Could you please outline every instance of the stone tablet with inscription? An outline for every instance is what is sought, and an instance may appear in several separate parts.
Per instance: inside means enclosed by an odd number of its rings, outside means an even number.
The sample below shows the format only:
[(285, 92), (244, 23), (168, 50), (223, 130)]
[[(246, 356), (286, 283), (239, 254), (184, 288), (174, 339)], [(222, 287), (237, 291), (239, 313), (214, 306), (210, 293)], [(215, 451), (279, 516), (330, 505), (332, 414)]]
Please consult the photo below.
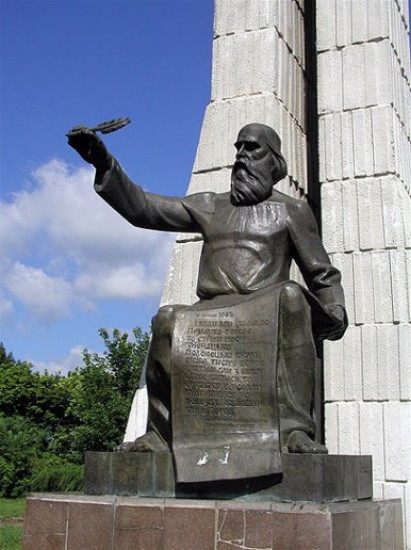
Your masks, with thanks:
[(178, 313), (172, 344), (172, 406), (173, 450), (175, 458), (177, 481), (185, 483), (247, 478), (274, 474), (281, 472), (278, 411), (276, 388), (278, 294), (271, 289), (257, 292), (246, 296), (222, 296), (197, 304)]

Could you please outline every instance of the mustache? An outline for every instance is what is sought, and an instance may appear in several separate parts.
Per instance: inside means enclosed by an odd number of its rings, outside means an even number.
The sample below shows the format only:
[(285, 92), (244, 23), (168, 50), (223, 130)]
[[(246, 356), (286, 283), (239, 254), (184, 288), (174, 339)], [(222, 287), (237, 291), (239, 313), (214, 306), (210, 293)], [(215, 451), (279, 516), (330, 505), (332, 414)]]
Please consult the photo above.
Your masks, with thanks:
[(236, 160), (233, 165), (233, 170), (235, 171), (239, 169), (244, 169), (248, 172), (252, 171), (250, 170), (252, 163), (246, 160)]

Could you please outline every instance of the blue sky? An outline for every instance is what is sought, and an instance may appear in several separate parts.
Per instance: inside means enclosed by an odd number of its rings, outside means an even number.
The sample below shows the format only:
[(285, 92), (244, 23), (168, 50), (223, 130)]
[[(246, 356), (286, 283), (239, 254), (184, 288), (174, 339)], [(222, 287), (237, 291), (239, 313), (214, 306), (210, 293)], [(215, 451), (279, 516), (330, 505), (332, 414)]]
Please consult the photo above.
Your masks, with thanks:
[(63, 371), (81, 362), (80, 351), (85, 347), (97, 352), (103, 348), (97, 329), (116, 327), (126, 330), (138, 325), (146, 329), (159, 304), (173, 237), (167, 234), (135, 229), (109, 208), (92, 190), (93, 171), (67, 146), (64, 133), (77, 124), (92, 126), (104, 120), (124, 116), (132, 118), (132, 124), (105, 138), (106, 143), (132, 178), (151, 191), (183, 196), (188, 185), (204, 112), (210, 95), (213, 1), (203, 0), (0, 0), (0, 191), (0, 296), (1, 342), (19, 359), (32, 361), (37, 367)]

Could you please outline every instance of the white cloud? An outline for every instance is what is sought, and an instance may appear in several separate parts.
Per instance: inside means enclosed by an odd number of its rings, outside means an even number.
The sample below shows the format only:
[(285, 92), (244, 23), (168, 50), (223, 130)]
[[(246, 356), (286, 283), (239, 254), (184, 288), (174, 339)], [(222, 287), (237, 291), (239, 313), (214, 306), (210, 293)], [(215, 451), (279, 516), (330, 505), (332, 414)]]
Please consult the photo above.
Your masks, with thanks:
[(8, 316), (12, 314), (13, 310), (13, 305), (12, 301), (7, 299), (2, 296), (0, 296), (0, 321), (1, 321), (5, 320)]
[(67, 316), (71, 295), (71, 285), (60, 277), (49, 277), (41, 269), (24, 265), (19, 262), (15, 262), (10, 271), (6, 274), (4, 282), (12, 294), (21, 302), (33, 313), (41, 317), (56, 318)]
[(35, 361), (32, 362), (34, 369), (40, 372), (44, 372), (46, 370), (50, 373), (60, 373), (64, 375), (78, 367), (82, 366), (83, 362), (83, 348), (80, 346), (74, 346), (71, 350), (66, 356), (56, 360), (47, 362)]
[(12, 311), (12, 301), (17, 301), (37, 316), (47, 320), (67, 316), (75, 303), (86, 307), (94, 307), (99, 299), (135, 299), (160, 294), (171, 249), (172, 238), (169, 234), (144, 230), (133, 227), (96, 195), (93, 189), (93, 170), (89, 168), (72, 169), (62, 161), (53, 160), (39, 168), (33, 173), (30, 187), (15, 194), (11, 202), (0, 202), (0, 235), (2, 263), (0, 270), (6, 311)]

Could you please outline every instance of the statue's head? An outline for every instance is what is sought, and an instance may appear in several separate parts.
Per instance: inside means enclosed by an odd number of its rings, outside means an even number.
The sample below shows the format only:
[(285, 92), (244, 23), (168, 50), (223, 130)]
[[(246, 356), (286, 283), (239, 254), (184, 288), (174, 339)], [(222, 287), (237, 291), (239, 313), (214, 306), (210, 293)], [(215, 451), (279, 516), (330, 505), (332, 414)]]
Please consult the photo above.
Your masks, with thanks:
[(234, 205), (247, 205), (256, 204), (268, 198), (271, 194), (273, 185), (285, 177), (287, 172), (287, 166), (284, 158), (281, 153), (281, 140), (277, 133), (271, 128), (262, 124), (255, 123), (244, 126), (240, 131), (235, 146), (237, 150), (236, 158), (232, 170), (230, 199)]

